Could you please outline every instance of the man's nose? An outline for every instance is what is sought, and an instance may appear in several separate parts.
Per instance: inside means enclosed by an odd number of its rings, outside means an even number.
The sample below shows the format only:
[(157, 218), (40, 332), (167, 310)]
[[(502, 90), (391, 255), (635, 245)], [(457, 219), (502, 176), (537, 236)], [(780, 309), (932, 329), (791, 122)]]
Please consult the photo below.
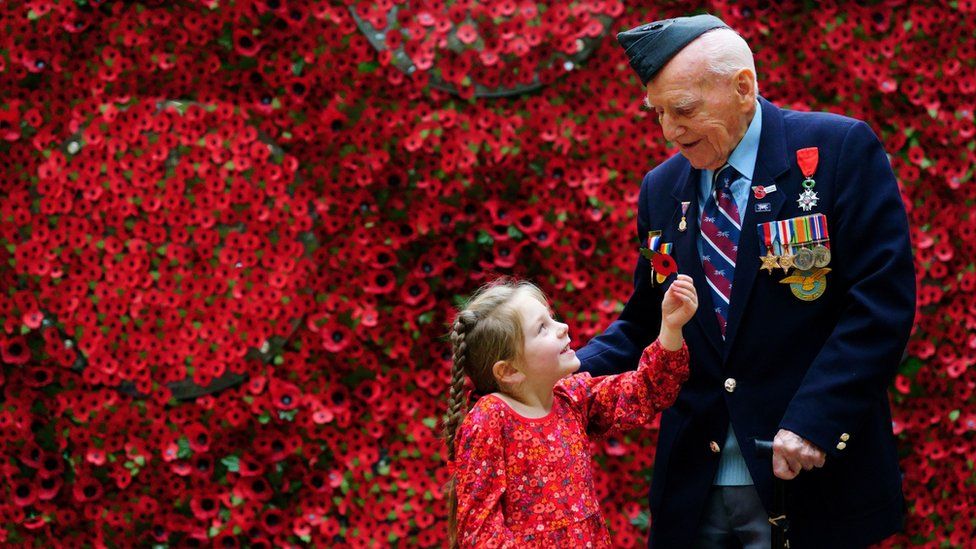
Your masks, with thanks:
[(568, 333), (568, 324), (563, 323), (559, 323), (559, 336), (561, 337), (566, 334)]
[(675, 141), (684, 131), (684, 127), (674, 121), (673, 117), (668, 116), (666, 113), (661, 116), (661, 125), (665, 139), (669, 141)]

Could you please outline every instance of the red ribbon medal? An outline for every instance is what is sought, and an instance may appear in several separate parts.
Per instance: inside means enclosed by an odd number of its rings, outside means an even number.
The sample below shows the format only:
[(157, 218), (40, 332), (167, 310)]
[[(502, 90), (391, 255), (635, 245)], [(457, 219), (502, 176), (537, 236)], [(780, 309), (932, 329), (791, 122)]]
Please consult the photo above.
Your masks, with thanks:
[(819, 151), (818, 147), (811, 147), (802, 149), (796, 151), (797, 162), (803, 174), (807, 179), (811, 179), (817, 168), (819, 159)]
[(817, 147), (809, 147), (796, 151), (797, 163), (806, 179), (801, 183), (805, 190), (800, 193), (799, 197), (797, 201), (800, 208), (805, 211), (810, 211), (817, 205), (818, 199), (817, 193), (813, 191), (815, 183), (812, 177), (816, 171), (819, 159), (819, 151)]

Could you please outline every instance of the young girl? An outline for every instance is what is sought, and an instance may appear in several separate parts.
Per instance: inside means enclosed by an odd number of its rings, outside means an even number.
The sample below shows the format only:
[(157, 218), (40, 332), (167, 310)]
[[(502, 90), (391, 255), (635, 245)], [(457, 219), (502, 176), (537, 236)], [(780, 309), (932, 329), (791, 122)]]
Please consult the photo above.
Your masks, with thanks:
[[(581, 365), (569, 345), (568, 326), (553, 319), (545, 296), (532, 283), (497, 281), (479, 291), (458, 315), (452, 331), (453, 373), (446, 427), (449, 461), (454, 473), (449, 495), (451, 547), (603, 547), (611, 545), (594, 487), (588, 436), (606, 436), (611, 429), (628, 429), (648, 422), (661, 410), (671, 405), (688, 373), (688, 354), (680, 329), (695, 313), (698, 299), (690, 277), (680, 274), (665, 294), (662, 304), (662, 322), (658, 339), (645, 349), (637, 370), (618, 375), (593, 378), (587, 373), (572, 375)], [(468, 412), (464, 376), (472, 381), (476, 395), (482, 395)]]

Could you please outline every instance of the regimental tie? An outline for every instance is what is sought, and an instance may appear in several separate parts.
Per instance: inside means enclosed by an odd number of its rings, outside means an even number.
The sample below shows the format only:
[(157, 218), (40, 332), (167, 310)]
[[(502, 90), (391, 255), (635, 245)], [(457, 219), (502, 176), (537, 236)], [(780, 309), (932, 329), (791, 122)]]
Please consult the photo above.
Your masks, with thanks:
[(739, 212), (732, 193), (730, 186), (741, 175), (731, 166), (727, 164), (715, 174), (714, 189), (704, 204), (701, 228), (702, 250), (702, 262), (706, 278), (711, 290), (717, 318), (723, 338), (725, 337), (734, 272), (741, 229)]

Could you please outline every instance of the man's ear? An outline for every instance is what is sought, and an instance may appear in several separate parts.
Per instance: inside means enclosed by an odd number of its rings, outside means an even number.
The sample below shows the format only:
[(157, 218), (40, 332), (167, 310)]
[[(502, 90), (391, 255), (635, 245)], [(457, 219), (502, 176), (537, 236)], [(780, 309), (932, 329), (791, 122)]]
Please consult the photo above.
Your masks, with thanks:
[(747, 68), (743, 68), (738, 70), (733, 77), (733, 84), (737, 95), (740, 99), (742, 105), (751, 108), (756, 99), (756, 74), (751, 70)]
[(516, 368), (514, 364), (510, 361), (504, 360), (500, 360), (493, 364), (492, 371), (498, 383), (511, 386), (521, 383), (524, 379), (524, 374)]

